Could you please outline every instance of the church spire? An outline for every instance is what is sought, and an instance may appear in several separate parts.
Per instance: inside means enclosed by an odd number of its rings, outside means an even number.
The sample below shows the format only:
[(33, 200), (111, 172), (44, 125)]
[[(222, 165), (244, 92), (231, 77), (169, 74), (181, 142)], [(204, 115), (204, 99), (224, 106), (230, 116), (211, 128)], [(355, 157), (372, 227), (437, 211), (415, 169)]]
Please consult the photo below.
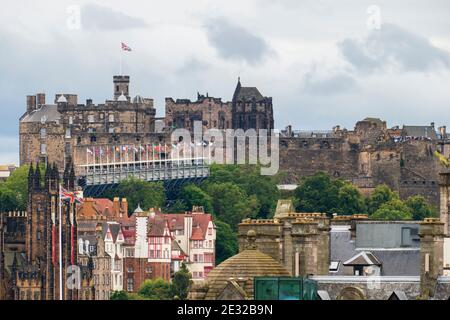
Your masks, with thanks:
[(33, 165), (31, 162), (30, 165), (28, 175), (28, 189), (29, 193), (30, 193), (33, 187), (34, 183), (34, 170)]
[(36, 165), (36, 169), (34, 173), (34, 179), (33, 186), (35, 191), (40, 191), (41, 189), (41, 175), (39, 165), (39, 161)]
[(238, 82), (234, 93), (233, 96), (233, 102), (235, 102), (236, 101), (240, 91), (242, 87), (241, 84), (240, 79), (240, 75), (238, 78)]

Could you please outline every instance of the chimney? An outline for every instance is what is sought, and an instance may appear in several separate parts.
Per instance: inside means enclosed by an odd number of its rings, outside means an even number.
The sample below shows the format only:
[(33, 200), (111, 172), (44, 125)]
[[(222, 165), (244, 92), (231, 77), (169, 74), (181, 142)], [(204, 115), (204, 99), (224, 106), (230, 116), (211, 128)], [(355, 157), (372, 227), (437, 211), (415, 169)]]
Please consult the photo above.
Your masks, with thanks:
[(33, 96), (27, 96), (27, 112), (29, 113), (35, 110), (36, 108), (36, 96), (32, 95)]
[(93, 100), (91, 99), (87, 99), (86, 102), (86, 106), (89, 106), (93, 104)]
[(442, 137), (440, 138), (445, 139), (446, 137), (446, 126), (442, 126), (438, 128), (439, 131)]
[(122, 198), (121, 205), (122, 216), (128, 217), (128, 203), (126, 198)]
[(37, 106), (40, 107), (44, 105), (45, 105), (45, 93), (39, 93), (36, 95), (37, 101)]
[(419, 232), (420, 240), (420, 254), (421, 262), (420, 283), (421, 299), (427, 300), (434, 297), (438, 279), (443, 273), (443, 255), (444, 233), (444, 224), (437, 218), (427, 218), (421, 223)]
[(120, 205), (120, 201), (118, 197), (114, 197), (113, 202), (113, 215), (116, 219), (117, 218), (121, 216), (120, 213), (121, 210)]

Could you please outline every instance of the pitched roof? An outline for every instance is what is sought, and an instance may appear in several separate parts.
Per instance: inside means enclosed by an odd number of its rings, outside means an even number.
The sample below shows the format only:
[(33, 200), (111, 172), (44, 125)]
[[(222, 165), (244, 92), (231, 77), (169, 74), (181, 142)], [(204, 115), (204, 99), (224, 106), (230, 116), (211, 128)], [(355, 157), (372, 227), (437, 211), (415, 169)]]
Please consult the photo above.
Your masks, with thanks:
[(242, 87), (239, 78), (233, 97), (233, 102), (252, 101), (254, 101), (258, 102), (266, 100), (256, 87)]
[[(382, 275), (389, 276), (418, 276), (420, 273), (420, 250), (417, 248), (403, 248), (390, 248), (388, 249), (378, 248), (370, 250), (382, 264)], [(355, 248), (355, 240), (351, 238), (350, 230), (344, 231), (343, 230), (337, 231), (333, 230), (330, 233), (330, 244), (331, 256), (330, 261), (347, 261), (356, 255), (362, 251)], [(344, 275), (345, 271), (344, 268), (340, 268), (336, 273), (332, 275)]]
[(153, 218), (149, 218), (149, 231), (148, 235), (154, 237), (160, 237), (164, 236), (164, 232), (167, 225), (167, 221), (164, 217), (156, 216), (156, 214)]
[(184, 230), (184, 217), (188, 216), (192, 217), (192, 226), (199, 226), (201, 230), (202, 234), (202, 238), (203, 240), (206, 236), (208, 229), (209, 222), (213, 220), (211, 214), (158, 214), (155, 216), (161, 216), (165, 218), (169, 224), (170, 230)]
[(370, 252), (368, 251), (363, 251), (346, 261), (344, 263), (345, 266), (356, 266), (356, 265), (360, 266), (377, 265), (381, 265), (381, 263), (377, 258), (377, 257)]
[(44, 105), (38, 109), (33, 111), (29, 114), (24, 116), (21, 120), (21, 122), (40, 122), (44, 120), (47, 122), (54, 122), (61, 119), (61, 115), (58, 111), (56, 105)]
[(204, 240), (204, 236), (202, 230), (199, 226), (195, 226), (197, 227), (194, 227), (192, 232), (191, 239), (192, 240)]

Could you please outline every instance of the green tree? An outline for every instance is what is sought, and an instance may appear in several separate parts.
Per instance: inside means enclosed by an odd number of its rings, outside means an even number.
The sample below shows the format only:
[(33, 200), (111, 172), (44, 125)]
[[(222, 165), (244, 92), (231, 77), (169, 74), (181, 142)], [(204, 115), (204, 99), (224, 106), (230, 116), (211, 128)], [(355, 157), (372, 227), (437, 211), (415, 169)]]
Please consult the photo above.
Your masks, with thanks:
[(209, 182), (207, 183), (215, 184), (228, 183), (232, 183), (238, 186), (245, 191), (248, 196), (255, 196), (257, 200), (257, 205), (255, 218), (269, 218), (273, 213), (275, 209), (277, 201), (280, 197), (280, 192), (277, 187), (277, 184), (283, 176), (263, 176), (260, 171), (261, 167), (260, 165), (219, 165), (215, 164), (211, 166)]
[[(12, 172), (12, 174), (4, 182), (0, 183), (0, 193), (1, 209), (5, 211), (22, 210), (26, 210), (28, 198), (28, 181), (29, 165), (23, 165)], [(45, 169), (45, 165), (40, 165), (40, 169), (42, 182), (44, 178)]]
[(374, 212), (371, 216), (371, 219), (376, 220), (412, 220), (413, 216), (409, 207), (403, 202), (399, 199), (395, 198), (381, 205), (379, 209)]
[(165, 203), (165, 192), (163, 184), (160, 182), (148, 182), (134, 178), (128, 178), (120, 183), (117, 188), (109, 191), (103, 196), (105, 196), (111, 199), (115, 197), (122, 197), (127, 199), (128, 203), (128, 210), (130, 214), (140, 205), (143, 210), (147, 210), (151, 208), (161, 208)]
[(167, 282), (160, 278), (153, 280), (145, 280), (140, 289), (139, 290), (138, 295), (144, 298), (151, 300), (172, 300), (173, 297), (172, 292), (171, 283)]
[(16, 193), (13, 191), (9, 189), (2, 184), (0, 186), (0, 212), (5, 212), (17, 210), (23, 210), (23, 209), (19, 203), (20, 203)]
[(352, 184), (345, 182), (338, 192), (338, 209), (337, 213), (342, 214), (346, 214), (346, 215), (350, 214), (365, 213), (366, 211), (366, 207), (364, 199), (360, 191), (355, 187)]
[(338, 211), (339, 203), (339, 190), (343, 182), (334, 182), (325, 172), (318, 172), (313, 176), (305, 178), (294, 192), (294, 204), (298, 212), (314, 212), (333, 213)]
[(219, 264), (230, 257), (234, 255), (238, 252), (238, 248), (237, 235), (228, 224), (219, 220), (216, 220), (215, 223), (217, 229), (216, 238), (216, 264)]
[(110, 299), (111, 300), (130, 300), (130, 297), (128, 295), (125, 291), (115, 291), (111, 294)]
[(185, 210), (192, 210), (193, 206), (203, 206), (205, 212), (209, 213), (213, 213), (212, 199), (206, 192), (196, 185), (190, 184), (183, 188), (180, 196), (183, 200), (185, 204)]
[(424, 197), (420, 195), (416, 195), (416, 196), (409, 197), (405, 202), (405, 203), (409, 208), (412, 213), (414, 221), (415, 220), (419, 220), (419, 221), (423, 220), (428, 217), (437, 217), (437, 212), (434, 207), (431, 206)]
[(212, 199), (214, 199), (213, 204), (213, 212), (218, 219), (225, 221), (236, 231), (239, 223), (245, 218), (254, 216), (257, 208), (257, 200), (255, 196), (248, 197), (244, 190), (243, 190), (238, 186), (232, 183), (228, 182), (227, 183), (209, 184), (207, 188), (207, 192)]
[(371, 214), (378, 210), (382, 205), (390, 201), (395, 199), (399, 199), (399, 195), (395, 192), (390, 189), (387, 185), (380, 185), (375, 188), (375, 189), (371, 195), (367, 198), (367, 209), (369, 214)]
[(174, 277), (172, 281), (172, 296), (176, 296), (180, 299), (182, 300), (186, 300), (188, 295), (189, 288), (191, 280), (191, 274), (188, 270), (185, 264), (183, 263), (179, 271), (174, 274)]

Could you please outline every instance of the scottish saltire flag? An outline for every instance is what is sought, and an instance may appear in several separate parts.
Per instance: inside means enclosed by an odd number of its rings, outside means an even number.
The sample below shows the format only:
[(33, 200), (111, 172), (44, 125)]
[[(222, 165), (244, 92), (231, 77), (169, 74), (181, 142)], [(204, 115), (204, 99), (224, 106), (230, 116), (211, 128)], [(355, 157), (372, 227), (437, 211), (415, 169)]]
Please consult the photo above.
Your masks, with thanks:
[(122, 42), (121, 44), (122, 48), (123, 51), (127, 51), (131, 52), (132, 50), (129, 46)]

